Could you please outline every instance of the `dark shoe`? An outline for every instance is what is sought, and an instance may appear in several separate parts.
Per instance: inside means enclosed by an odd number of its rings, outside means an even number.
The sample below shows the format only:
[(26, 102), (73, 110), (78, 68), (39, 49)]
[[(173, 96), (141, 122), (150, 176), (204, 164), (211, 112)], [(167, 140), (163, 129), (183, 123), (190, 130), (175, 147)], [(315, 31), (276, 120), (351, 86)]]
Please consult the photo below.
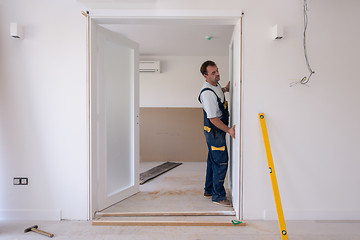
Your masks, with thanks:
[(212, 195), (208, 193), (204, 192), (204, 197), (209, 199), (210, 197), (211, 199)]
[(226, 207), (232, 207), (232, 203), (227, 199), (223, 199), (225, 200), (217, 201), (213, 201), (213, 203)]

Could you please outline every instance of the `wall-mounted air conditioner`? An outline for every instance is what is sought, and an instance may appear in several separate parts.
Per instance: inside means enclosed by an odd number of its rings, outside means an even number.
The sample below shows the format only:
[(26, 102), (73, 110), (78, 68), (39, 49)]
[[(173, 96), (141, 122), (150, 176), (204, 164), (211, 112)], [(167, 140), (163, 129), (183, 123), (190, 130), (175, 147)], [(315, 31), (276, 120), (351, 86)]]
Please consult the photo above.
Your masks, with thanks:
[(153, 61), (147, 60), (145, 61), (140, 61), (139, 64), (139, 71), (141, 72), (145, 72), (160, 73), (160, 61)]

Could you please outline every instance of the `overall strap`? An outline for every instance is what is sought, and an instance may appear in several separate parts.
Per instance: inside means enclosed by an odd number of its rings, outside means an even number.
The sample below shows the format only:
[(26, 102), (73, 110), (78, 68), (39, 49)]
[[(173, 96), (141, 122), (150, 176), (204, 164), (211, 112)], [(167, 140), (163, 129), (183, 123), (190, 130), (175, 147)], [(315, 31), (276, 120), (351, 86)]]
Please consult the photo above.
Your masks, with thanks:
[(218, 102), (221, 102), (221, 100), (217, 95), (213, 89), (209, 88), (206, 88), (202, 89), (199, 95), (198, 100), (201, 104), (201, 102), (200, 97), (202, 93), (203, 92), (209, 90), (213, 92), (217, 98)]

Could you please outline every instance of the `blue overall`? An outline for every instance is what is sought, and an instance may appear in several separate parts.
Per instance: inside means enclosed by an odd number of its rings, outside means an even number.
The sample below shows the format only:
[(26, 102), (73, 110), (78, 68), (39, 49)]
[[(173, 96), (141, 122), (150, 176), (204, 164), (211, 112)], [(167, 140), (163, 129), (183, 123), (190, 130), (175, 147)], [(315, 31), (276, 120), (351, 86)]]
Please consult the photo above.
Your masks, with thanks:
[[(207, 117), (207, 113), (203, 109), (204, 117), (204, 132), (206, 140), (208, 147), (208, 152), (207, 165), (205, 186), (204, 191), (207, 193), (212, 195), (212, 200), (217, 202), (226, 199), (226, 192), (224, 186), (224, 182), (228, 166), (228, 153), (226, 145), (226, 138), (225, 140), (226, 133), (213, 125)], [(205, 88), (201, 91), (198, 99), (201, 104), (200, 95), (205, 91), (212, 91), (216, 95), (218, 104), (222, 114), (221, 120), (225, 125), (229, 125), (229, 114), (227, 104), (227, 102), (224, 98), (224, 103), (221, 102), (221, 100), (211, 88)]]

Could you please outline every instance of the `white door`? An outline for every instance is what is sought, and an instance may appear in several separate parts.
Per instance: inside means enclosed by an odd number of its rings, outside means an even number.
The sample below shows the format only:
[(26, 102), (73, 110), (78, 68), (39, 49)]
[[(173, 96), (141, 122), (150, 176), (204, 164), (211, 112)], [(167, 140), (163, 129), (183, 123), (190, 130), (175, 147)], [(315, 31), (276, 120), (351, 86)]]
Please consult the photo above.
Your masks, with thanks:
[(138, 44), (120, 35), (103, 28), (99, 26), (96, 22), (91, 21), (91, 41), (90, 92), (90, 148), (91, 168), (90, 172), (91, 180), (91, 205), (92, 213), (102, 210), (138, 192), (139, 190), (139, 174), (138, 170), (139, 162), (139, 130), (138, 115), (139, 111), (138, 62)]
[(241, 185), (242, 187), (241, 178), (242, 174), (241, 173), (241, 127), (241, 90), (242, 83), (240, 82), (241, 66), (241, 21), (240, 19), (234, 27), (232, 38), (229, 48), (229, 52), (230, 80), (231, 78), (230, 107), (231, 116), (230, 121), (231, 125), (236, 125), (235, 129), (236, 133), (236, 139), (230, 139), (230, 157), (231, 161), (230, 163), (229, 182), (232, 195), (233, 206), (236, 213), (237, 218), (242, 218), (241, 207), (241, 191), (242, 193)]

